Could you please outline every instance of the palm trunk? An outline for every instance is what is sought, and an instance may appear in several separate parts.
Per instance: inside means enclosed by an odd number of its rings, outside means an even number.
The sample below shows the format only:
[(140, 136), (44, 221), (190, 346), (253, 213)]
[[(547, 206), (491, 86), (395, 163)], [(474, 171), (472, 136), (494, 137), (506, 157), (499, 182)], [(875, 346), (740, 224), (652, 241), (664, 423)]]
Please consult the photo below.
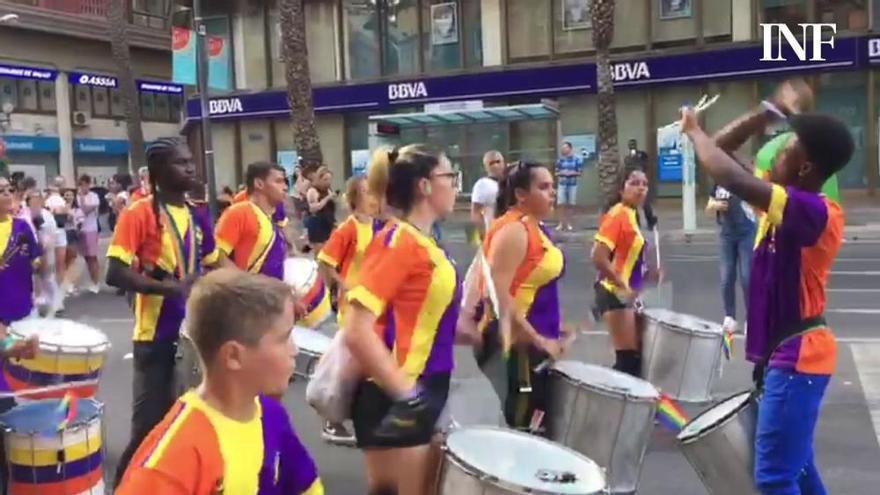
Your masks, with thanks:
[(145, 144), (142, 127), (142, 120), (140, 102), (132, 67), (127, 31), (129, 24), (127, 17), (126, 2), (119, 0), (109, 1), (108, 22), (108, 29), (111, 42), (112, 56), (116, 65), (121, 99), (123, 104), (128, 136), (131, 161), (128, 170), (132, 173), (146, 164)]
[(305, 16), (303, 0), (279, 0), (279, 9), (282, 28), (282, 57), (285, 64), (285, 72), (291, 115), (292, 128), (297, 149), (304, 168), (323, 164), (323, 157), (317, 132), (312, 93), (306, 38)]
[(616, 112), (616, 105), (610, 59), (610, 46), (613, 39), (615, 2), (611, 0), (593, 0), (592, 12), (593, 39), (596, 52), (598, 113), (598, 138), (599, 152), (597, 169), (602, 193), (606, 204), (612, 202), (617, 195), (619, 187), (620, 161)]

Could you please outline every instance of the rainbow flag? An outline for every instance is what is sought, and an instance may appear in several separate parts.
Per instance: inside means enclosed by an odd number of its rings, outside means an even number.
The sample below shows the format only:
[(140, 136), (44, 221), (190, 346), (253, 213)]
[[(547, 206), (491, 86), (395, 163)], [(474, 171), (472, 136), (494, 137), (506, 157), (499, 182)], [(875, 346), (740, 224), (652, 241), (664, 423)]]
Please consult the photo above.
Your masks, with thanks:
[(72, 392), (68, 391), (60, 402), (56, 411), (61, 418), (62, 418), (58, 425), (57, 431), (63, 431), (76, 418), (77, 412), (77, 396)]
[(658, 421), (670, 430), (676, 433), (680, 432), (683, 427), (689, 420), (683, 410), (667, 395), (661, 393), (657, 408), (656, 417)]
[(732, 329), (726, 329), (724, 333), (722, 341), (722, 348), (725, 356), (727, 360), (731, 359), (733, 355), (733, 348), (734, 338)]

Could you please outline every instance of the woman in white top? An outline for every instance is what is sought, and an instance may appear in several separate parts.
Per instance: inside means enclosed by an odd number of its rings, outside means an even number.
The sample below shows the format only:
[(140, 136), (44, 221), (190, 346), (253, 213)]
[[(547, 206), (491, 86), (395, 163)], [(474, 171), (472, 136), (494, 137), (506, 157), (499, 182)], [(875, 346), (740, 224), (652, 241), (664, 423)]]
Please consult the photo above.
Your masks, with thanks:
[(65, 227), (70, 213), (67, 203), (61, 195), (60, 187), (53, 184), (47, 189), (48, 194), (44, 202), (44, 207), (53, 215), (56, 226), (55, 243), (55, 267), (57, 280), (59, 284), (63, 284), (64, 278), (66, 271), (66, 254), (68, 246), (67, 235), (65, 231)]

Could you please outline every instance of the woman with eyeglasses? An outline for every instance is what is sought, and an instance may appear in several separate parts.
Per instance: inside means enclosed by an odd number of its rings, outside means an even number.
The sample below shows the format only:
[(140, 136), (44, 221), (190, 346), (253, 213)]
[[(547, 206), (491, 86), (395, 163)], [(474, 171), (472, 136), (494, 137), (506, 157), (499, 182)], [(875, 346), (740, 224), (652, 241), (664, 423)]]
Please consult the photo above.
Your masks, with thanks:
[[(453, 364), (453, 349), (461, 292), (454, 262), (432, 237), (431, 226), (436, 220), (451, 214), (455, 203), (457, 175), (444, 154), (421, 145), (413, 145), (386, 153), (371, 165), (370, 186), (376, 186), (379, 179), (387, 177), (384, 196), (388, 205), (396, 210), (398, 216), (377, 233), (366, 251), (357, 285), (347, 292), (348, 307), (343, 332), (348, 345), (367, 378), (360, 383), (354, 397), (352, 415), (357, 445), (365, 454), (369, 494), (420, 495), (431, 492), (439, 457), (433, 448), (436, 424), (447, 401)], [(387, 315), (385, 328), (376, 328), (376, 321)]]
[[(549, 436), (549, 432), (540, 419), (547, 415), (550, 404), (546, 361), (559, 358), (569, 342), (562, 329), (559, 290), (559, 281), (564, 271), (564, 257), (562, 251), (556, 246), (543, 222), (553, 211), (555, 200), (554, 176), (545, 165), (531, 162), (518, 162), (508, 166), (501, 181), (495, 209), (498, 216), (488, 229), (482, 248), (490, 268), (491, 277), (497, 292), (500, 316), (487, 311), (480, 326), (484, 337), (477, 359), (481, 365), (499, 350), (502, 340), (508, 340), (512, 347), (507, 359), (507, 391), (501, 391), (505, 418), (508, 426)], [(510, 335), (500, 339), (499, 323), (510, 329)]]
[(660, 274), (658, 270), (649, 271), (644, 259), (647, 243), (641, 232), (637, 211), (646, 201), (649, 184), (645, 173), (638, 169), (628, 169), (623, 172), (617, 199), (601, 219), (598, 232), (595, 236), (592, 252), (592, 261), (598, 273), (599, 280), (595, 284), (595, 307), (607, 326), (615, 352), (615, 361), (613, 369), (641, 378), (642, 368), (640, 337), (634, 304), (646, 278), (659, 281)]

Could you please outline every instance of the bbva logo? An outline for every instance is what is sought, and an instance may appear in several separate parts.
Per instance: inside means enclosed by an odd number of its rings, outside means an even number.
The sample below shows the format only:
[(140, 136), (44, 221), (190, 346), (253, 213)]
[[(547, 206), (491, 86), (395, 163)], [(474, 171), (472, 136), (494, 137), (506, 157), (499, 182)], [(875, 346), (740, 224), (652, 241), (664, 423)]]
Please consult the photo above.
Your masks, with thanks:
[(613, 81), (618, 82), (639, 80), (642, 79), (648, 79), (651, 77), (648, 65), (646, 62), (625, 62), (613, 64), (611, 73)]
[(423, 98), (428, 97), (428, 92), (424, 82), (415, 82), (413, 83), (393, 83), (388, 85), (388, 100), (392, 101), (400, 99), (406, 99)]
[(209, 101), (209, 115), (218, 115), (243, 112), (243, 106), (241, 100), (238, 98), (228, 98)]

